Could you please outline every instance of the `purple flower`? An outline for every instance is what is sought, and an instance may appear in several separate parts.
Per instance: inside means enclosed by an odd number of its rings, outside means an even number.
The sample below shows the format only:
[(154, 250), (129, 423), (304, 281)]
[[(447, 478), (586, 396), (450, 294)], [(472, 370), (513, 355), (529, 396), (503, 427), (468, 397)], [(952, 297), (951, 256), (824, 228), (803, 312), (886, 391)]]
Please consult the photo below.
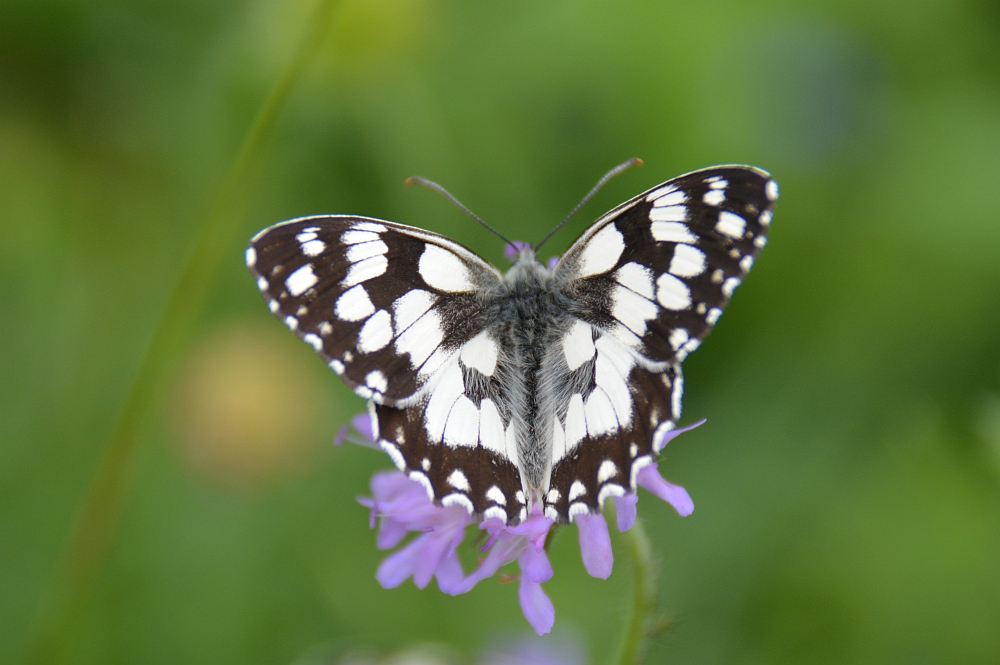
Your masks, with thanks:
[(514, 261), (523, 250), (532, 248), (531, 247), (530, 243), (519, 241), (512, 241), (512, 243), (505, 246), (504, 251), (504, 256), (509, 260)]
[[(524, 616), (539, 635), (548, 633), (554, 625), (555, 608), (541, 585), (552, 577), (553, 571), (545, 550), (545, 541), (555, 523), (542, 515), (538, 508), (521, 524), (509, 526), (497, 518), (485, 519), (478, 527), (489, 534), (484, 559), (472, 573), (466, 576), (455, 551), (465, 537), (466, 528), (476, 521), (460, 506), (438, 506), (429, 499), (425, 487), (397, 470), (375, 473), (371, 481), (372, 498), (362, 497), (358, 501), (371, 509), (371, 527), (380, 518), (377, 547), (386, 551), (400, 545), (411, 531), (419, 534), (383, 561), (375, 576), (384, 588), (396, 587), (412, 576), (418, 588), (423, 588), (435, 577), (442, 592), (453, 595), (469, 592), (479, 582), (496, 574), (504, 565), (517, 561), (520, 569), (519, 601)], [(576, 515), (575, 520), (584, 568), (595, 578), (606, 579), (612, 574), (613, 554), (608, 524), (600, 513)], [(660, 476), (657, 463), (650, 463), (636, 474), (636, 484), (671, 504), (682, 517), (693, 512), (693, 502), (684, 488), (670, 483)], [(617, 527), (621, 533), (630, 529), (636, 518), (637, 493), (631, 492), (614, 499)], [(372, 426), (367, 413), (351, 419), (359, 437), (351, 437), (343, 427), (335, 442), (339, 445), (344, 439), (372, 447)], [(656, 443), (658, 449), (681, 433), (701, 425), (702, 421), (693, 425), (663, 433)]]

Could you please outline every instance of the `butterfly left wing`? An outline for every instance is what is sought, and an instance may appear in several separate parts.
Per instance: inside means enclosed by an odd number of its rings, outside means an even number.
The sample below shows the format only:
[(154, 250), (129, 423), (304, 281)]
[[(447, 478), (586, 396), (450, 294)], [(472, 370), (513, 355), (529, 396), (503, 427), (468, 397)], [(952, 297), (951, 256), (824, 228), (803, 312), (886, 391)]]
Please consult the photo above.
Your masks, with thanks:
[(570, 248), (554, 269), (575, 318), (562, 340), (562, 348), (549, 352), (554, 374), (573, 387), (568, 402), (557, 394), (554, 406), (552, 473), (545, 511), (564, 522), (579, 513), (598, 511), (605, 498), (635, 489), (637, 471), (654, 461), (680, 416), (683, 386), (680, 364), (709, 333), (764, 245), (778, 188), (767, 172), (747, 166), (720, 166), (689, 173), (662, 184), (617, 207), (592, 225)]
[(252, 238), (246, 260), (272, 312), (322, 357), (358, 395), (369, 399), (375, 438), (399, 469), (424, 485), (432, 499), (445, 505), (461, 505), (471, 512), (506, 520), (519, 517), (524, 501), (508, 431), (511, 415), (499, 385), (509, 365), (491, 331), (497, 315), (489, 306), (489, 293), (496, 291), (502, 275), (473, 252), (437, 234), (382, 220), (352, 216), (318, 216), (293, 220), (270, 227)]
[(385, 405), (402, 407), (417, 400), (438, 370), (487, 325), (487, 315), (475, 292), (496, 287), (502, 277), (495, 269), (472, 252), (442, 236), (400, 224), (356, 216), (317, 216), (291, 220), (265, 229), (253, 238), (247, 250), (247, 263), (272, 311), (297, 335), (312, 346), (336, 373), (359, 395)]

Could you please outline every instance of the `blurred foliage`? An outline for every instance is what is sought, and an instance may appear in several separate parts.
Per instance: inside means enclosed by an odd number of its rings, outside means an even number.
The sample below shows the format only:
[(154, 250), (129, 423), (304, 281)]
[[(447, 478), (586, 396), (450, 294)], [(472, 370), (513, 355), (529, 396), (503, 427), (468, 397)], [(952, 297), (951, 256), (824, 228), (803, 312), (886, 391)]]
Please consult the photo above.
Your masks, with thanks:
[[(1000, 219), (1000, 4), (992, 0), (900, 2), (545, 2), (465, 3), (454, 0), (342, 0), (325, 45), (279, 115), (263, 175), (216, 281), (187, 358), (174, 369), (163, 405), (146, 420), (111, 559), (64, 655), (72, 663), (292, 663), (358, 648), (395, 653), (414, 643), (441, 642), (474, 658), (502, 635), (524, 630), (514, 586), (489, 583), (458, 599), (411, 587), (382, 591), (373, 578), (379, 558), (364, 510), (353, 501), (387, 459), (366, 449), (328, 446), (340, 424), (363, 405), (268, 313), (243, 265), (243, 239), (274, 221), (315, 212), (349, 212), (388, 218), (445, 233), (504, 265), (497, 240), (427, 191), (401, 187), (409, 174), (435, 178), (510, 237), (537, 241), (611, 165), (637, 155), (647, 164), (612, 181), (582, 215), (592, 217), (661, 180), (708, 164), (745, 161), (771, 170), (783, 187), (769, 246), (706, 345), (687, 362), (686, 422), (706, 416), (708, 424), (671, 444), (660, 469), (690, 490), (698, 510), (684, 521), (650, 498), (639, 503), (663, 566), (661, 600), (675, 627), (652, 648), (650, 663), (981, 663), (1000, 662)], [(0, 663), (23, 659), (52, 590), (52, 576), (148, 343), (248, 127), (302, 37), (312, 2), (250, 0), (4, 0), (0, 13), (0, 392)], [(552, 542), (557, 626), (578, 630), (594, 663), (613, 654), (629, 594), (624, 558), (609, 582), (592, 581), (583, 571), (572, 529)], [(587, 223), (582, 217), (557, 235), (549, 251), (560, 252)]]

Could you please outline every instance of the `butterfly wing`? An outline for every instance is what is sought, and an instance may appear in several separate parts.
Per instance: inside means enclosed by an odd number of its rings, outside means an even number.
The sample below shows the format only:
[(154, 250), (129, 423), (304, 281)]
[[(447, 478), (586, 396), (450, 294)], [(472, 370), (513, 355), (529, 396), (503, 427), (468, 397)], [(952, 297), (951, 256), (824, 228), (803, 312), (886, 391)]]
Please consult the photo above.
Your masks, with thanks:
[(552, 366), (566, 369), (554, 372), (553, 406), (553, 471), (545, 510), (561, 520), (598, 509), (606, 497), (634, 490), (637, 472), (654, 461), (665, 442), (665, 433), (675, 427), (681, 412), (682, 378), (680, 364), (709, 333), (764, 245), (778, 188), (766, 172), (747, 166), (720, 166), (689, 173), (658, 186), (617, 207), (592, 225), (559, 261), (554, 272), (571, 304), (574, 321), (562, 339), (561, 348), (550, 352)]
[(507, 428), (510, 419), (500, 387), (508, 362), (490, 331), (497, 315), (486, 294), (496, 291), (502, 275), (470, 250), (439, 235), (382, 220), (352, 216), (317, 216), (283, 222), (258, 233), (247, 248), (247, 263), (272, 312), (324, 359), (358, 395), (370, 400), (376, 439), (400, 469), (423, 484), (432, 498), (444, 504), (458, 504), (473, 512), (507, 519), (507, 509), (513, 505), (516, 515), (520, 483), (514, 455), (508, 453)]
[(319, 216), (298, 219), (272, 226), (253, 238), (247, 251), (247, 263), (271, 309), (297, 335), (312, 346), (356, 393), (377, 403), (400, 408), (416, 401), (427, 389), (433, 376), (471, 339), (487, 326), (486, 312), (474, 293), (479, 289), (495, 287), (502, 276), (473, 252), (437, 234), (385, 221), (355, 216)]

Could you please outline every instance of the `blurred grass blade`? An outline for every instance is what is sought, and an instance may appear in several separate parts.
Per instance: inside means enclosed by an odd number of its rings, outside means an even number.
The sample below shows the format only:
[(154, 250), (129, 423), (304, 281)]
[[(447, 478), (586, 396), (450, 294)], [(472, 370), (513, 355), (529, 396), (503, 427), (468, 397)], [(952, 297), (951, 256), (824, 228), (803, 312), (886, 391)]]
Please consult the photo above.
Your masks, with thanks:
[(320, 0), (290, 61), (259, 111), (209, 212), (206, 222), (146, 351), (111, 438), (79, 511), (54, 575), (33, 635), (28, 645), (26, 663), (35, 664), (58, 662), (70, 647), (108, 561), (129, 486), (129, 476), (141, 427), (161, 393), (163, 382), (182, 351), (204, 303), (214, 277), (227, 252), (234, 251), (233, 242), (262, 165), (268, 139), (278, 115), (293, 88), (328, 33), (335, 0)]

